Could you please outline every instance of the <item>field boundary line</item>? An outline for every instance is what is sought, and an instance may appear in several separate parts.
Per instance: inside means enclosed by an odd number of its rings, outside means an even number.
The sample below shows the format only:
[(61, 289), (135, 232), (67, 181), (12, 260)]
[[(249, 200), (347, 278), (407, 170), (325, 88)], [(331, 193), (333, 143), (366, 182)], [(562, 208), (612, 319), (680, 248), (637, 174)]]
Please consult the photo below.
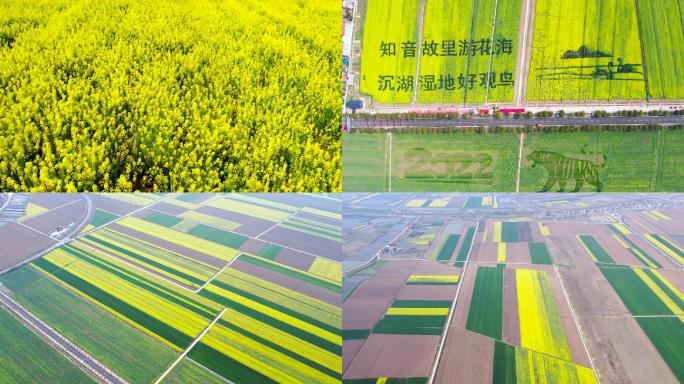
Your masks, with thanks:
[(514, 101), (517, 105), (521, 105), (523, 94), (522, 96), (524, 84), (525, 71), (527, 59), (527, 43), (529, 31), (530, 24), (531, 0), (523, 0), (525, 3), (524, 24), (522, 40), (522, 45), (521, 50), (522, 54), (520, 58), (519, 67), (518, 89), (517, 96), (517, 103), (515, 99)]
[(582, 328), (578, 321), (577, 316), (568, 296), (562, 277), (556, 264), (553, 264), (555, 271), (561, 285), (564, 295), (572, 314), (573, 318), (581, 337), (582, 343), (590, 363), (598, 384), (602, 384), (597, 370), (594, 363), (594, 359), (588, 348)]
[[(495, 7), (494, 14), (492, 22), (492, 27), (491, 40), (493, 43), (496, 29), (496, 23), (498, 11), (498, 0), (495, 0)], [(494, 49), (492, 49), (489, 56), (488, 75), (486, 76), (491, 76), (492, 65), (493, 63)], [(488, 81), (487, 84), (485, 98), (485, 104), (488, 104), (488, 98), (490, 87), (490, 81)]]
[(648, 74), (646, 62), (646, 55), (644, 47), (643, 35), (642, 20), (640, 12), (639, 0), (634, 0), (635, 4), (635, 10), (637, 18), (638, 29), (639, 35), (640, 47), (642, 62), (642, 66), (644, 74), (644, 82), (646, 95), (646, 103), (650, 102), (650, 91), (648, 79)]
[(418, 89), (420, 74), (420, 66), (422, 54), (422, 48), (423, 31), (425, 16), (425, 11), (427, 0), (420, 0), (420, 8), (417, 16), (420, 22), (418, 26), (418, 32), (417, 47), (418, 53), (416, 57), (416, 66), (414, 80), (414, 86), (412, 98), (412, 103), (415, 107), (417, 104), (417, 99)]
[[(29, 217), (24, 220), (29, 220), (35, 218), (36, 218), (49, 213), (53, 211), (64, 207), (85, 199), (82, 197), (78, 197), (80, 198), (71, 201), (52, 208)], [(30, 199), (29, 197), (29, 201), (30, 203)], [(20, 217), (17, 221), (19, 221)], [(0, 211), (2, 210), (1, 208)]]
[(392, 193), (392, 132), (387, 132), (387, 136), (389, 144), (388, 167), (388, 192)]
[(293, 212), (283, 219), (277, 222), (276, 223), (254, 237), (255, 239), (259, 239), (259, 238), (286, 221), (294, 216), (301, 211), (301, 208), (299, 208), (294, 212)]
[(196, 365), (201, 369), (205, 370), (206, 371), (220, 380), (226, 383), (231, 384), (235, 384), (234, 382), (222, 376), (204, 365), (198, 362), (191, 358), (186, 356), (185, 359), (192, 362), (192, 363)]
[(175, 367), (190, 351), (200, 340), (213, 326), (219, 319), (221, 319), (224, 314), (228, 308), (224, 308), (216, 317), (193, 341), (190, 345), (174, 362), (153, 384), (159, 384)]
[(520, 133), (519, 154), (517, 170), (516, 183), (516, 188), (515, 192), (518, 193), (520, 192), (520, 187), (521, 169), (522, 165), (523, 147), (525, 132), (524, 134), (524, 131)]
[[(461, 288), (466, 277), (467, 270), (469, 265), (468, 261), (470, 257), (475, 241), (474, 237), (470, 245), (461, 276), (452, 304), (447, 321), (445, 325), (444, 329), (438, 350), (434, 361), (434, 365), (430, 377), (427, 382), (429, 384), (433, 384), (435, 379), (440, 360), (448, 334), (455, 311), (455, 309)], [(475, 234), (479, 228), (479, 220), (476, 225)]]
[(47, 234), (44, 233), (23, 223), (18, 221), (13, 221), (19, 225), (31, 230), (37, 233), (54, 241), (59, 242), (61, 242), (59, 240), (52, 237)]
[(198, 293), (208, 285), (236, 260), (243, 255), (243, 252), (240, 252), (237, 256), (227, 263), (219, 270), (208, 280), (200, 287), (196, 290), (195, 289), (194, 293)]
[(8, 197), (4, 204), (3, 202), (2, 208), (1, 206), (0, 208), (0, 212), (3, 212), (6, 207), (7, 206), (8, 206), (13, 197), (14, 193), (8, 193), (7, 195)]

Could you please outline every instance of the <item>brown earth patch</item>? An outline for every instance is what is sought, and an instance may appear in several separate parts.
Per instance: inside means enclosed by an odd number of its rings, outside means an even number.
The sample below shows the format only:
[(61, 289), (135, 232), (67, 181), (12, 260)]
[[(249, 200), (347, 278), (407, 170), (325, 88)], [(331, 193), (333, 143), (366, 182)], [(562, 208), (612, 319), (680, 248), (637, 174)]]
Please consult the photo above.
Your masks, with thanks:
[(32, 256), (53, 244), (54, 241), (44, 236), (38, 234), (13, 222), (8, 222), (0, 225), (0, 255), (0, 272), (31, 258)]
[(138, 208), (137, 206), (120, 201), (104, 197), (100, 195), (90, 194), (92, 195), (88, 195), (95, 207), (108, 212), (119, 215), (124, 215), (133, 211)]
[(667, 280), (678, 290), (684, 294), (684, 271), (680, 270), (667, 270), (661, 269), (657, 271)]
[(447, 383), (451, 384), (472, 383), (491, 383), (493, 379), (493, 368), (494, 340), (485, 336), (474, 333), (461, 328), (452, 326), (449, 329), (444, 347), (440, 359), (435, 379), (435, 383)]
[(655, 246), (643, 239), (639, 236), (632, 234), (626, 236), (633, 242), (645, 253), (655, 260), (662, 266), (665, 268), (677, 268), (677, 266), (668, 258), (661, 253)]
[(531, 260), (529, 252), (529, 248), (528, 243), (506, 243), (506, 263), (531, 263)]
[(27, 196), (31, 197), (29, 201), (40, 206), (48, 209), (52, 209), (57, 207), (82, 198), (81, 194), (71, 193), (33, 193)]
[(473, 248), (471, 257), (472, 256), (471, 260), (479, 262), (485, 262), (489, 263), (491, 262), (496, 263), (498, 260), (498, 243), (493, 243), (490, 242), (486, 243), (479, 243), (479, 247), (477, 249)]
[(453, 300), (455, 294), (457, 289), (457, 285), (405, 285), (399, 291), (397, 299), (406, 300)]
[(503, 312), (502, 335), (502, 340), (507, 343), (519, 346), (520, 344), (520, 330), (517, 293), (516, 276), (515, 270), (507, 267), (504, 271), (503, 294)]
[(556, 222), (550, 221), (545, 223), (548, 227), (552, 236), (568, 236), (582, 234), (586, 234), (594, 236), (601, 235), (608, 235), (613, 232), (604, 224), (568, 222)]
[(342, 351), (342, 362), (343, 366), (342, 370), (343, 374), (347, 369), (365, 342), (365, 340), (343, 340)]
[(259, 238), (266, 240), (310, 253), (338, 261), (342, 261), (342, 250), (341, 242), (331, 240), (280, 227), (276, 227), (263, 235)]
[(612, 236), (593, 236), (594, 238), (615, 261), (618, 264), (622, 265), (643, 266), (643, 263), (633, 255), (611, 235)]
[(189, 209), (175, 205), (170, 204), (163, 202), (161, 202), (156, 204), (152, 207), (156, 210), (161, 211), (171, 215), (179, 215), (186, 212), (190, 211)]
[(85, 200), (81, 200), (71, 204), (61, 207), (49, 212), (33, 217), (22, 222), (23, 224), (35, 229), (45, 234), (48, 234), (54, 230), (61, 226), (65, 226), (72, 224), (71, 230), (73, 230), (86, 219), (87, 209)]
[(276, 223), (265, 220), (217, 208), (208, 206), (201, 206), (194, 211), (230, 221), (242, 224), (234, 231), (250, 236), (256, 236), (274, 225)]
[(315, 259), (315, 257), (298, 251), (293, 249), (283, 248), (275, 260), (276, 261), (285, 265), (305, 271), (308, 271), (312, 264)]
[(397, 335), (371, 334), (345, 372), (344, 379), (390, 377), (398, 378), (427, 377), (431, 374), (431, 369), (440, 340), (440, 336), (414, 335)]

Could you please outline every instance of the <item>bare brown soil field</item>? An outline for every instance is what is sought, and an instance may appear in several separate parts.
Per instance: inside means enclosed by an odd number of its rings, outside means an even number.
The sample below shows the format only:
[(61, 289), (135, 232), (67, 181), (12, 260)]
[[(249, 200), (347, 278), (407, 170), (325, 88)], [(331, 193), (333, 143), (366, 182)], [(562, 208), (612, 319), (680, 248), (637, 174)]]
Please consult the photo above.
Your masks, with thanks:
[(492, 372), (494, 348), (494, 340), (485, 336), (474, 333), (461, 328), (452, 326), (449, 329), (444, 347), (439, 363), (435, 379), (436, 383), (454, 384), (469, 383), (491, 383), (493, 378)]
[(0, 224), (0, 252), (0, 271), (7, 269), (28, 259), (38, 252), (54, 244), (54, 241), (46, 237), (36, 233), (27, 228), (23, 227), (16, 223), (12, 222)]
[(532, 231), (531, 227), (531, 223), (527, 222), (520, 222), (518, 228), (518, 233), (519, 241), (522, 242), (529, 242), (533, 241)]
[[(473, 261), (490, 263), (496, 263), (498, 260), (498, 243), (486, 242), (488, 243), (479, 243), (474, 245), (473, 248), (470, 261)], [(475, 247), (477, 244), (477, 250)]]
[(248, 238), (243, 244), (240, 248), (241, 251), (246, 253), (255, 254), (263, 247), (266, 243), (257, 239), (252, 238)]
[(531, 260), (529, 251), (529, 247), (527, 242), (521, 243), (506, 243), (506, 263), (531, 263)]
[(580, 322), (584, 331), (589, 349), (594, 357), (597, 370), (603, 383), (627, 383), (638, 384), (642, 383), (677, 384), (677, 380), (634, 318), (628, 317), (599, 318), (593, 317), (580, 317)]
[(419, 275), (457, 275), (461, 274), (460, 269), (457, 269), (452, 266), (438, 262), (429, 260), (422, 261), (418, 261), (414, 266), (410, 274)]
[(400, 290), (397, 296), (397, 299), (406, 300), (452, 300), (457, 290), (457, 285), (405, 285)]
[(625, 215), (623, 219), (625, 223), (638, 232), (655, 233), (657, 232), (657, 228), (648, 221), (642, 217), (637, 214), (631, 214), (629, 215)]
[(276, 261), (285, 265), (302, 270), (308, 270), (312, 264), (315, 259), (315, 256), (308, 255), (293, 249), (283, 248), (279, 255), (275, 260)]
[(139, 207), (117, 200), (112, 199), (99, 195), (92, 195), (88, 195), (95, 207), (111, 213), (119, 215), (123, 215), (133, 211)]
[(397, 378), (426, 377), (430, 375), (433, 362), (440, 340), (440, 336), (422, 335), (401, 335), (371, 334), (345, 372), (345, 378), (351, 379), (358, 378), (366, 378), (389, 377)]
[(612, 232), (608, 226), (601, 224), (569, 222), (556, 222), (550, 221), (545, 223), (549, 228), (552, 236), (569, 236), (581, 234), (587, 234), (595, 236), (600, 235), (610, 235)]
[(35, 204), (48, 209), (52, 209), (70, 202), (83, 198), (82, 195), (74, 193), (32, 193), (30, 196), (30, 201)]
[(337, 226), (341, 226), (341, 222), (342, 221), (324, 217), (317, 215), (305, 212), (298, 212), (295, 216), (310, 220), (311, 220), (325, 224)]
[(365, 342), (367, 340), (343, 340), (342, 353), (342, 360), (343, 368), (342, 372), (345, 372)]
[(35, 229), (43, 233), (48, 234), (60, 226), (66, 226), (73, 223), (73, 230), (83, 221), (87, 218), (85, 216), (87, 212), (86, 201), (82, 199), (80, 200), (65, 206), (55, 209), (51, 211), (28, 219), (22, 222), (22, 223)]
[(279, 244), (338, 261), (342, 261), (342, 256), (340, 242), (309, 235), (300, 232), (279, 227), (276, 227), (264, 234), (259, 238)]
[(514, 345), (520, 345), (520, 330), (516, 278), (515, 270), (507, 268), (504, 272), (503, 295), (502, 341)]
[(122, 226), (116, 223), (108, 225), (108, 227), (116, 231), (157, 246), (183, 255), (192, 258), (199, 260), (215, 267), (220, 268), (225, 265), (225, 261), (216, 258), (205, 254), (159, 238), (145, 234), (130, 228)]
[(655, 247), (635, 234), (631, 234), (626, 236), (638, 246), (647, 254), (654, 259), (661, 265), (665, 268), (677, 268), (670, 259), (661, 254)]
[(265, 280), (269, 282), (304, 294), (320, 300), (337, 306), (341, 306), (341, 299), (340, 295), (319, 287), (309, 284), (297, 279), (282, 275), (240, 260), (236, 260), (231, 264), (230, 268), (243, 272), (255, 277)]
[(662, 275), (677, 289), (681, 292), (684, 292), (684, 271), (680, 270), (666, 270), (662, 269), (657, 271)]
[(256, 236), (274, 225), (276, 223), (250, 216), (240, 214), (209, 206), (202, 206), (194, 211), (222, 219), (239, 223), (242, 224), (234, 231), (236, 232), (250, 236)]

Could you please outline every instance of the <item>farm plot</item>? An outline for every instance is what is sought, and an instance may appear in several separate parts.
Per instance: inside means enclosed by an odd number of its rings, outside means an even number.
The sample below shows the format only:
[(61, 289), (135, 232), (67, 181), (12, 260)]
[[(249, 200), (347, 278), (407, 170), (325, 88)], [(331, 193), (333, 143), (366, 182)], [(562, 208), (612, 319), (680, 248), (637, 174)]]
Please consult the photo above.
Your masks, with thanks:
[(474, 2), (468, 0), (448, 1), (448, 0), (426, 2), (420, 65), (418, 101), (422, 103), (468, 103), (503, 102), (512, 100), (516, 59), (517, 34), (521, 8), (521, 1), (502, 1), (490, 0)]
[(384, 133), (343, 133), (343, 185), (345, 191), (357, 191), (362, 192), (379, 191), (387, 191), (388, 187), (388, 149), (389, 137)]
[[(0, 348), (0, 382), (7, 383), (15, 383), (56, 382), (83, 383), (95, 383), (95, 381), (83, 372), (75, 365), (52, 348), (43, 340), (27, 328), (0, 306)], [(31, 356), (30, 360), (24, 356)]]
[(684, 44), (684, 13), (681, 2), (677, 0), (639, 0), (638, 5), (642, 41), (648, 76), (648, 89), (650, 97), (658, 99), (679, 99), (684, 98), (684, 62), (681, 55), (677, 53)]
[(599, 2), (588, 0), (577, 1), (571, 0), (537, 0), (532, 51), (527, 88), (527, 98), (532, 101), (603, 100), (642, 99), (646, 97), (645, 76), (640, 41), (638, 20), (635, 2), (630, 0), (608, 0)]
[(4, 244), (0, 249), (0, 270), (4, 270), (22, 262), (48, 246), (52, 245), (54, 241), (16, 223), (11, 222), (2, 224), (0, 232), (0, 244)]
[[(684, 316), (684, 294), (677, 289), (661, 274), (657, 270), (623, 267), (600, 267), (601, 271), (633, 316), (640, 316), (636, 320), (675, 375), (680, 381), (684, 380)], [(671, 317), (676, 314), (680, 317)]]
[(590, 192), (595, 191), (613, 192), (624, 191), (657, 191), (663, 162), (657, 161), (664, 147), (657, 131), (620, 132), (601, 131), (596, 132), (546, 133), (533, 133), (526, 136), (521, 173), (521, 192), (541, 192), (572, 191)]

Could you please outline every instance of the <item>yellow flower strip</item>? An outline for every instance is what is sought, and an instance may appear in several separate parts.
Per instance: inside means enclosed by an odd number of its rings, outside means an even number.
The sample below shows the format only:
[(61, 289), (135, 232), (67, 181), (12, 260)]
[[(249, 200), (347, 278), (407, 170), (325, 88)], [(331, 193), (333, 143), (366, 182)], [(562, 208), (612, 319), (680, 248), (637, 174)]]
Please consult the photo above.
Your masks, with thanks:
[(684, 294), (677, 289), (663, 276), (656, 270), (652, 268), (651, 272), (666, 286), (677, 296), (681, 299), (684, 300)]
[(506, 261), (506, 243), (498, 243), (498, 252), (497, 254), (499, 263), (505, 263)]
[(541, 222), (538, 222), (538, 224), (540, 231), (543, 236), (550, 236), (550, 229), (546, 225)]
[(454, 283), (458, 283), (460, 275), (410, 275), (407, 281), (410, 282), (435, 282)]
[(502, 222), (498, 221), (494, 221), (494, 227), (492, 241), (495, 242), (500, 243), (502, 239)]
[(621, 224), (617, 223), (614, 223), (613, 226), (614, 227), (619, 230), (622, 234), (628, 235), (632, 232)]
[(388, 378), (387, 377), (381, 377), (377, 379), (376, 384), (386, 384), (388, 380)]
[(280, 346), (286, 349), (296, 353), (331, 370), (341, 373), (341, 367), (342, 359), (340, 355), (326, 350), (296, 337), (288, 333), (263, 323), (239, 312), (229, 310), (223, 315), (223, 320)]
[(340, 263), (317, 257), (312, 264), (308, 271), (310, 273), (341, 284), (342, 280), (342, 264)]
[[(661, 242), (656, 238), (649, 234), (645, 234), (645, 236), (650, 242), (663, 251), (676, 260), (680, 265), (684, 265), (684, 260), (681, 256)], [(675, 244), (671, 241), (668, 240), (670, 244), (679, 249), (681, 249)], [(661, 235), (661, 237), (665, 237)]]
[[(673, 314), (678, 315), (684, 315), (684, 311), (649, 277), (644, 271), (638, 268), (631, 268), (644, 282), (672, 312)], [(684, 323), (684, 318), (679, 319)]]
[(315, 319), (332, 326), (337, 327), (341, 327), (341, 321), (342, 311), (341, 307), (335, 306), (306, 295), (267, 281), (237, 270), (228, 268), (217, 279), (217, 280), (251, 293), (270, 301), (286, 307), (304, 315)]
[[(186, 268), (187, 261), (181, 257), (176, 260), (168, 260), (136, 249), (118, 241), (114, 238), (106, 236), (100, 233), (93, 233), (91, 236), (102, 239), (129, 251), (140, 255), (150, 260), (198, 279), (204, 281), (208, 280), (217, 271), (207, 269), (201, 272), (205, 273), (198, 273), (196, 269), (192, 269)], [(173, 273), (162, 269), (112, 249), (105, 248), (104, 246), (86, 238), (80, 240), (88, 243), (129, 261), (142, 266), (159, 274), (188, 285), (198, 287), (197, 283), (187, 280)]]
[(651, 214), (661, 219), (662, 220), (672, 220), (671, 217), (668, 216), (661, 212), (657, 210), (653, 210), (652, 209)]
[(194, 211), (188, 211), (181, 214), (180, 217), (188, 219), (204, 224), (225, 229), (229, 230), (233, 230), (242, 225), (236, 222), (231, 221)]
[[(244, 335), (220, 325), (216, 324), (202, 339), (202, 343), (245, 365), (258, 372), (278, 382), (285, 383), (322, 383), (339, 384), (339, 379), (333, 378), (304, 363), (296, 360), (280, 352), (259, 343)], [(225, 317), (230, 316), (230, 311), (226, 311)]]
[(322, 210), (314, 208), (309, 207), (305, 207), (300, 211), (308, 213), (331, 219), (342, 220), (342, 215), (341, 213)]
[(155, 224), (130, 216), (116, 223), (132, 229), (185, 247), (217, 258), (226, 261), (230, 261), (238, 255), (240, 251), (213, 242), (178, 231), (159, 225)]
[(569, 348), (557, 310), (552, 291), (545, 272), (533, 270), (517, 269), (516, 272), (519, 318), (521, 343), (522, 347), (570, 361), (571, 359)]
[(428, 316), (446, 316), (449, 312), (449, 308), (406, 308), (390, 307), (386, 314), (389, 315), (405, 315)]
[(238, 303), (249, 307), (254, 310), (262, 313), (268, 316), (281, 321), (326, 340), (341, 346), (342, 340), (341, 336), (319, 328), (302, 320), (286, 314), (237, 294), (223, 289), (214, 285), (210, 285), (204, 289)]
[(48, 209), (33, 203), (29, 202), (26, 207), (24, 215), (17, 220), (20, 221), (20, 222), (41, 214), (48, 211)]
[(484, 196), (482, 199), (481, 206), (492, 206), (492, 196)]
[(621, 237), (621, 236), (617, 234), (613, 234), (613, 236), (624, 248), (629, 249), (632, 247), (624, 241)]
[(271, 209), (240, 201), (226, 199), (222, 198), (208, 203), (207, 206), (225, 210), (273, 222), (278, 222), (285, 219), (290, 215), (289, 213)]
[(535, 352), (525, 350), (521, 348), (515, 348), (515, 354), (517, 383), (524, 383), (550, 384), (561, 383), (586, 384), (593, 384), (597, 383), (596, 378), (592, 370), (589, 368), (577, 365)]
[(638, 256), (639, 260), (646, 264), (647, 265), (652, 268), (656, 268), (659, 267), (655, 264), (638, 249), (634, 248), (633, 248), (623, 240), (621, 236), (617, 234), (613, 234), (613, 237), (625, 248), (632, 251), (633, 252)]
[(407, 202), (405, 206), (415, 208), (421, 207), (427, 200), (428, 199), (413, 199), (408, 202)]
[(449, 202), (450, 202), (451, 198), (445, 197), (447, 198), (438, 198), (433, 200), (429, 205), (430, 208), (440, 208), (447, 207)]

